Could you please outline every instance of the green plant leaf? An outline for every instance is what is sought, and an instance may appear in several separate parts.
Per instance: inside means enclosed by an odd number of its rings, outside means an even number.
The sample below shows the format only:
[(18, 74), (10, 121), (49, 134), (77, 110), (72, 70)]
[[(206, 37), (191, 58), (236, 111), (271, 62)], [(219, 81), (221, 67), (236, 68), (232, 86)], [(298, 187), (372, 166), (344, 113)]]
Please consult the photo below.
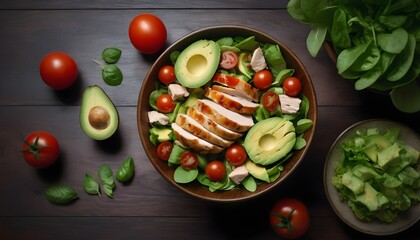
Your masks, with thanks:
[(98, 182), (91, 176), (92, 175), (86, 174), (83, 183), (83, 187), (85, 191), (89, 194), (94, 195), (101, 195), (99, 190), (99, 186)]
[(337, 58), (337, 65), (338, 73), (341, 74), (352, 66), (355, 61), (364, 53), (370, 44), (370, 40), (369, 42), (362, 43), (351, 48), (346, 49), (341, 52), (340, 53)]
[(120, 59), (122, 52), (120, 49), (116, 48), (105, 48), (102, 53), (102, 58), (106, 63), (111, 64), (118, 62), (119, 58)]
[(324, 41), (328, 30), (326, 26), (316, 24), (312, 26), (312, 29), (309, 34), (306, 41), (307, 48), (311, 56), (315, 57), (318, 53)]
[(398, 28), (391, 33), (389, 34), (385, 33), (379, 34), (377, 36), (377, 41), (380, 48), (387, 52), (397, 54), (402, 52), (406, 46), (408, 41), (408, 35), (407, 31), (402, 28)]
[(104, 184), (102, 190), (103, 188), (103, 190), (108, 197), (113, 198), (113, 187), (107, 184)]
[(338, 8), (335, 12), (330, 35), (335, 48), (338, 48), (343, 49), (351, 47), (351, 43), (346, 16), (346, 14), (342, 8)]
[(61, 185), (54, 185), (49, 187), (44, 191), (44, 195), (47, 199), (49, 201), (56, 204), (67, 204), (78, 198), (78, 195), (75, 190), (71, 187), (67, 185), (63, 185), (59, 184)]
[(416, 44), (416, 42), (415, 37), (411, 34), (409, 34), (407, 45), (401, 53), (397, 55), (390, 67), (389, 70), (390, 70), (387, 75), (387, 79), (390, 81), (397, 81), (399, 80), (407, 73), (411, 66), (413, 62)]
[(188, 183), (193, 181), (197, 178), (199, 170), (196, 168), (189, 170), (184, 169), (182, 166), (179, 166), (175, 169), (174, 174), (174, 178), (175, 182), (180, 183)]
[(105, 83), (111, 86), (116, 86), (121, 84), (123, 79), (123, 76), (121, 70), (115, 65), (106, 65), (102, 67), (102, 77)]
[(242, 184), (245, 188), (247, 190), (250, 192), (255, 192), (257, 188), (257, 184), (255, 180), (252, 176), (248, 176), (241, 182)]
[(118, 181), (123, 183), (128, 182), (132, 180), (134, 176), (135, 166), (134, 167), (134, 162), (131, 156), (130, 156), (122, 163), (119, 169), (116, 174), (116, 178)]
[(98, 177), (104, 182), (109, 179), (109, 178), (113, 176), (113, 174), (112, 170), (108, 164), (102, 164), (99, 169), (98, 172)]

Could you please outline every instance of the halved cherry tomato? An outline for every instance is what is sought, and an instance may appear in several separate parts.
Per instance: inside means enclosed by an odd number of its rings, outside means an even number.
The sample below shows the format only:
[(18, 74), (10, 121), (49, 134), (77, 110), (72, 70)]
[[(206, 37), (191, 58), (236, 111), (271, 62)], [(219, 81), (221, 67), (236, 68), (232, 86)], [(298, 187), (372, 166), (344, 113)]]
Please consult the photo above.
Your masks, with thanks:
[(260, 71), (259, 71), (256, 73), (255, 74), (253, 80), (255, 87), (262, 90), (266, 89), (271, 86), (271, 85), (273, 81), (273, 77), (270, 71), (265, 69)]
[(73, 85), (77, 78), (78, 74), (78, 70), (76, 62), (68, 55), (64, 53), (60, 52), (51, 52), (45, 56), (42, 60), (40, 64), (40, 74), (42, 79), (46, 84), (54, 89), (58, 90), (62, 90), (68, 88)]
[(198, 157), (195, 153), (188, 151), (184, 153), (180, 156), (180, 164), (184, 169), (189, 170), (195, 169), (198, 165)]
[(262, 97), (261, 103), (262, 102), (264, 108), (269, 111), (273, 111), (276, 110), (280, 103), (279, 101), (279, 97), (275, 92), (271, 91), (267, 91)]
[(221, 68), (228, 69), (226, 70), (232, 69), (237, 65), (238, 61), (238, 57), (236, 53), (232, 51), (228, 50), (222, 53), (221, 60), (220, 64), (219, 64)]
[(59, 144), (56, 138), (51, 134), (47, 132), (41, 131), (37, 131), (39, 132), (34, 132), (30, 134), (25, 138), (24, 143), (22, 147), (22, 153), (25, 160), (29, 165), (33, 167), (38, 169), (45, 168), (51, 165), (58, 159), (59, 155)]
[(174, 67), (170, 65), (165, 65), (159, 70), (158, 75), (158, 77), (161, 82), (166, 85), (169, 85), (170, 83), (174, 82), (176, 78), (174, 70)]
[(301, 83), (299, 79), (295, 77), (289, 77), (285, 79), (283, 83), (283, 88), (285, 92), (288, 96), (294, 97), (298, 95), (301, 91), (302, 88)]
[(136, 49), (143, 53), (147, 54), (151, 54), (156, 53), (161, 50), (164, 46), (167, 38), (167, 33), (166, 28), (164, 24), (161, 19), (154, 15), (150, 14), (140, 14), (134, 17), (129, 26), (129, 37), (131, 42)]
[(169, 141), (164, 141), (159, 144), (157, 148), (157, 154), (160, 159), (166, 161), (168, 160), (172, 151), (173, 147), (173, 143)]
[(225, 155), (227, 160), (231, 165), (236, 166), (242, 165), (245, 161), (247, 157), (247, 155), (245, 149), (239, 144), (233, 144), (227, 148)]
[(307, 209), (305, 205), (300, 201), (296, 199), (284, 199), (277, 202), (272, 208), (270, 214), (270, 223), (273, 229), (280, 237), (288, 239), (297, 239), (301, 237), (305, 234), (308, 229), (309, 225), (309, 214)]
[(219, 181), (223, 179), (225, 177), (226, 173), (226, 168), (224, 164), (220, 161), (216, 160), (214, 160), (210, 162), (206, 165), (205, 172), (208, 178), (213, 181)]
[(173, 112), (176, 106), (172, 98), (169, 94), (162, 94), (162, 95), (158, 97), (157, 102), (156, 104), (158, 109), (163, 113), (169, 113)]

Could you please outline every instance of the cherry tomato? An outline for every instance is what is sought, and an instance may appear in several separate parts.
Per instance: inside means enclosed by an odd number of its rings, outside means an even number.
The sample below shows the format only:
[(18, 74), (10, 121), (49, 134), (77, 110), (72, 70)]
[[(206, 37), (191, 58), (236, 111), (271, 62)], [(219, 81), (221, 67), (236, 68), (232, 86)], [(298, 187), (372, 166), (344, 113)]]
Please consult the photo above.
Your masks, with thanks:
[(180, 156), (180, 164), (184, 169), (188, 170), (195, 169), (198, 165), (198, 157), (195, 153), (188, 151), (184, 153)]
[(164, 46), (167, 38), (167, 33), (166, 28), (164, 24), (161, 19), (154, 15), (150, 14), (140, 14), (133, 18), (129, 26), (129, 37), (131, 42), (136, 49), (143, 53), (147, 54), (151, 54), (156, 53), (161, 50)]
[(223, 179), (225, 177), (226, 173), (226, 168), (224, 164), (220, 161), (216, 160), (214, 160), (210, 162), (206, 165), (205, 172), (208, 178), (213, 181), (219, 181)]
[(237, 65), (238, 61), (238, 57), (236, 53), (232, 51), (228, 50), (223, 52), (221, 58), (220, 67), (226, 69), (232, 69)]
[(173, 147), (173, 146), (172, 142), (168, 141), (164, 141), (159, 144), (157, 148), (157, 154), (160, 159), (166, 161), (168, 160), (172, 151)]
[(168, 85), (174, 81), (175, 81), (176, 78), (174, 70), (174, 67), (169, 65), (165, 65), (159, 70), (158, 77), (159, 79), (163, 84)]
[(38, 169), (45, 168), (51, 165), (58, 159), (59, 155), (59, 144), (56, 138), (51, 134), (47, 132), (42, 131), (38, 131), (30, 134), (25, 138), (22, 148), (22, 153), (25, 160), (29, 165), (33, 167)]
[(174, 110), (176, 105), (175, 104), (172, 98), (169, 94), (162, 94), (162, 95), (158, 97), (157, 102), (157, 106), (159, 110), (160, 111), (164, 113), (170, 113)]
[(296, 239), (302, 237), (306, 232), (309, 226), (309, 214), (307, 209), (305, 205), (300, 201), (296, 199), (284, 199), (279, 201), (272, 207), (269, 219), (270, 219), (270, 223), (273, 229), (280, 237), (288, 239)]
[(41, 61), (40, 66), (40, 73), (41, 77), (46, 84), (54, 89), (58, 90), (62, 90), (67, 88), (74, 84), (77, 78), (78, 70), (76, 62), (68, 55), (64, 53), (58, 52), (51, 52), (44, 57)]
[(253, 80), (255, 87), (262, 90), (266, 89), (271, 86), (271, 85), (273, 81), (273, 77), (270, 71), (265, 69), (255, 73)]
[(280, 103), (279, 101), (279, 97), (275, 92), (271, 91), (267, 91), (263, 96), (261, 101), (262, 101), (263, 106), (266, 110), (271, 111), (272, 111), (276, 110)]
[(295, 77), (289, 77), (285, 79), (283, 83), (283, 88), (285, 92), (288, 96), (294, 97), (298, 95), (301, 91), (302, 88), (301, 83), (299, 79)]
[(227, 148), (225, 155), (227, 160), (231, 165), (236, 166), (242, 165), (245, 161), (247, 157), (247, 155), (245, 149), (239, 144), (233, 144)]

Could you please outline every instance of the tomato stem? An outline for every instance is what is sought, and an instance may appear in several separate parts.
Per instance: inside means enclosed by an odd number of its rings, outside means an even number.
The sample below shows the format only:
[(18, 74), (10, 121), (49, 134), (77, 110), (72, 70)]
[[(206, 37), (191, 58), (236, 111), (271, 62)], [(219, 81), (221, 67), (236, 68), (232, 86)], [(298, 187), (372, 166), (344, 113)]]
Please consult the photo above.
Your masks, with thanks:
[(35, 157), (38, 161), (39, 159), (39, 152), (41, 149), (48, 148), (45, 146), (41, 146), (38, 144), (39, 136), (37, 136), (33, 144), (30, 143), (24, 139), (24, 143), (28, 145), (31, 148), (22, 151), (24, 152), (28, 152), (34, 154)]
[(282, 228), (286, 228), (287, 230), (291, 230), (292, 228), (291, 220), (290, 219), (292, 215), (296, 209), (294, 209), (286, 216), (284, 216), (278, 213), (274, 212), (272, 212), (273, 215), (277, 217), (280, 221), (276, 226)]

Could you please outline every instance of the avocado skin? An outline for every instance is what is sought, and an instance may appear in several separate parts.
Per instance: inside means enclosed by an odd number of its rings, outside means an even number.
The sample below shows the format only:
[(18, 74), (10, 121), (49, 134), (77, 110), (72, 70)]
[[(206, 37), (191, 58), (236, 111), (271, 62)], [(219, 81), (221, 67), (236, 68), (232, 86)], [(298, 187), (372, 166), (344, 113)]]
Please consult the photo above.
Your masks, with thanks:
[(188, 88), (195, 88), (200, 87), (204, 85), (211, 80), (218, 68), (221, 54), (220, 46), (215, 42), (211, 40), (198, 40), (190, 45), (181, 52), (175, 64), (174, 68), (176, 77), (179, 82), (184, 86)]
[[(250, 129), (244, 141), (244, 146), (246, 150), (249, 157), (254, 163), (266, 166), (275, 162), (279, 160), (288, 154), (292, 149), (295, 144), (296, 140), (296, 136), (295, 129), (292, 122), (279, 117), (273, 117), (258, 122)], [(273, 147), (270, 149), (266, 149), (261, 146), (263, 138), (268, 136), (273, 138)]]
[[(112, 136), (116, 131), (119, 125), (119, 115), (117, 110), (115, 106), (111, 100), (101, 87), (95, 85), (91, 85), (85, 89), (83, 94), (82, 101), (80, 109), (80, 124), (82, 129), (86, 135), (95, 140), (104, 140)], [(91, 109), (96, 106), (100, 106), (106, 109), (110, 116), (110, 123), (106, 128), (101, 130), (93, 128), (89, 122), (89, 113)]]

